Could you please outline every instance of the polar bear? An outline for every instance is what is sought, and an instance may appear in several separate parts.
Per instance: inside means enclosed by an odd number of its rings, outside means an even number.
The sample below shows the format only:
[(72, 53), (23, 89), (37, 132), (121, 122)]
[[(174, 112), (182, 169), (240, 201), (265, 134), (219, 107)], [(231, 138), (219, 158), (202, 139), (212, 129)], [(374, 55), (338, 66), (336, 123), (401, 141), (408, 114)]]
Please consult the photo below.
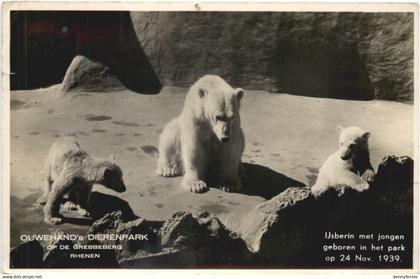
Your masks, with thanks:
[(368, 139), (370, 136), (370, 132), (357, 127), (351, 127), (343, 128), (342, 126), (338, 126), (340, 133), (340, 146), (338, 150), (328, 158), (321, 168), (316, 182), (311, 189), (313, 195), (317, 197), (324, 193), (328, 188), (332, 187), (345, 186), (350, 187), (360, 192), (368, 189), (370, 184), (374, 181), (375, 174), (370, 162), (368, 146)]
[(44, 210), (44, 219), (46, 223), (53, 224), (60, 224), (62, 221), (62, 217), (59, 213), (60, 199), (67, 194), (69, 199), (64, 206), (69, 209), (77, 209), (82, 216), (89, 216), (89, 199), (93, 184), (97, 183), (114, 190), (118, 192), (123, 192), (127, 189), (124, 184), (122, 170), (116, 163), (113, 155), (108, 159), (104, 159), (92, 157), (86, 152), (81, 149), (77, 141), (71, 138), (63, 138), (55, 142), (51, 147), (45, 163), (44, 172), (45, 172), (44, 193), (37, 201), (40, 205), (45, 205)]
[(186, 97), (182, 113), (166, 125), (160, 136), (159, 145), (159, 157), (156, 172), (159, 176), (170, 177), (184, 175), (180, 185), (185, 189), (195, 193), (207, 192), (209, 180), (212, 179), (212, 183), (217, 183), (220, 189), (224, 191), (238, 191), (242, 188), (238, 173), (245, 144), (244, 136), (241, 126), (239, 110), (244, 91), (240, 88), (233, 88), (217, 75), (205, 75), (192, 85)]

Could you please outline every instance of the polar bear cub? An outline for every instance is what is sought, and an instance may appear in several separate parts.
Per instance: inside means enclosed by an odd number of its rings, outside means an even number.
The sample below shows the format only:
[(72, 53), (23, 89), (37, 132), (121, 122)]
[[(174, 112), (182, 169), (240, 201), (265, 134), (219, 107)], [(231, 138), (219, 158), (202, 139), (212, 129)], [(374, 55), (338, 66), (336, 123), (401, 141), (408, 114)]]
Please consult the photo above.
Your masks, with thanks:
[(114, 190), (118, 192), (124, 192), (126, 188), (123, 181), (123, 174), (121, 168), (116, 164), (114, 155), (109, 159), (104, 159), (92, 157), (86, 152), (81, 149), (77, 141), (71, 138), (63, 138), (55, 142), (51, 147), (45, 163), (44, 172), (45, 172), (44, 193), (37, 201), (39, 204), (44, 205), (44, 219), (46, 223), (53, 224), (60, 224), (62, 221), (62, 217), (59, 213), (60, 201), (64, 195), (68, 195), (68, 200), (65, 205), (68, 209), (77, 209), (79, 213), (84, 216), (89, 216), (89, 199), (93, 184), (97, 183)]
[(340, 146), (338, 150), (328, 158), (321, 168), (316, 183), (312, 186), (311, 190), (315, 197), (319, 196), (331, 187), (346, 186), (350, 187), (360, 192), (369, 189), (369, 183), (373, 182), (375, 174), (370, 162), (368, 146), (368, 139), (371, 133), (358, 127), (351, 127), (343, 128), (342, 126), (338, 126), (340, 133), (340, 137), (339, 141)]
[(225, 191), (240, 191), (241, 183), (238, 174), (242, 154), (244, 150), (245, 142), (240, 122), (240, 102), (244, 94), (241, 88), (233, 88), (217, 75), (207, 75), (202, 77), (192, 85), (186, 97), (182, 113), (166, 125), (160, 136), (159, 145), (159, 157), (156, 171), (158, 175), (168, 177), (184, 175), (181, 185), (184, 189), (196, 193), (201, 193), (208, 190), (207, 182), (210, 177), (217, 180), (221, 189)]

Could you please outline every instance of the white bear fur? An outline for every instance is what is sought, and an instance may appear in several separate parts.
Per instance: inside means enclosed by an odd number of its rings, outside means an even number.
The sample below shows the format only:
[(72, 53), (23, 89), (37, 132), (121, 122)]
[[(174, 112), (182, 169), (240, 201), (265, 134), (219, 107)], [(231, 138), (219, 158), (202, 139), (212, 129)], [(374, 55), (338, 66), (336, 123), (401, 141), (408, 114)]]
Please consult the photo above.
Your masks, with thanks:
[(79, 143), (75, 140), (71, 138), (65, 138), (55, 141), (51, 147), (45, 163), (44, 193), (37, 201), (39, 204), (44, 205), (44, 219), (47, 224), (58, 224), (62, 223), (63, 219), (59, 213), (60, 205), (60, 199), (67, 194), (68, 200), (64, 206), (68, 209), (75, 209), (83, 216), (90, 216), (90, 205), (89, 200), (93, 184), (97, 183), (114, 190), (118, 192), (123, 192), (126, 190), (121, 169), (117, 164), (113, 155), (108, 159), (104, 159), (91, 156), (85, 151), (81, 149)]
[(208, 191), (207, 181), (209, 177), (216, 178), (219, 187), (225, 191), (240, 191), (241, 183), (238, 176), (238, 172), (245, 143), (243, 132), (240, 125), (240, 101), (244, 94), (243, 90), (239, 88), (234, 89), (221, 78), (213, 75), (205, 75), (192, 85), (186, 97), (182, 113), (166, 125), (160, 136), (159, 147), (159, 157), (156, 171), (158, 175), (166, 177), (184, 175), (181, 185), (186, 190), (197, 193)]
[(316, 182), (311, 189), (313, 195), (317, 197), (321, 195), (331, 187), (339, 187), (346, 186), (360, 192), (367, 190), (369, 187), (369, 183), (373, 182), (375, 174), (370, 163), (368, 147), (368, 139), (371, 133), (358, 127), (349, 127), (345, 128), (338, 126), (340, 133), (340, 148), (328, 158), (321, 168)]

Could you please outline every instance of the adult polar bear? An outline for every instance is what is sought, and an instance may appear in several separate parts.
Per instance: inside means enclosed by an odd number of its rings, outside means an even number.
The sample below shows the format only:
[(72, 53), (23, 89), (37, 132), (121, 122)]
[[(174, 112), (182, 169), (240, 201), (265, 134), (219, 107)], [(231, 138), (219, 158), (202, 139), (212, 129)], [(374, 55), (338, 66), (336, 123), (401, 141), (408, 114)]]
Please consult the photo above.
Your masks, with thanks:
[(207, 75), (202, 77), (192, 85), (186, 97), (182, 113), (166, 125), (160, 137), (159, 146), (159, 157), (156, 171), (158, 175), (166, 177), (178, 176), (184, 174), (181, 186), (185, 189), (195, 193), (201, 193), (208, 190), (207, 182), (212, 177), (223, 191), (240, 191), (241, 183), (238, 174), (241, 158), (245, 145), (244, 136), (240, 124), (240, 101), (244, 94), (243, 90), (239, 88), (234, 89), (221, 78), (214, 75)]

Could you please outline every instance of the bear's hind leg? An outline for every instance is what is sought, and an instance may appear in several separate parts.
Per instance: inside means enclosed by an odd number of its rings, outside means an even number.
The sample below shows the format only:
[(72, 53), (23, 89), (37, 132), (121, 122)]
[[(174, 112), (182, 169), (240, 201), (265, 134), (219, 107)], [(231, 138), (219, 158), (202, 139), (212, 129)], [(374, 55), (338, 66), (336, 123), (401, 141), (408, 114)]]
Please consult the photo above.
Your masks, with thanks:
[(159, 144), (159, 157), (156, 170), (156, 174), (160, 176), (167, 177), (173, 177), (182, 175), (181, 151), (180, 148), (180, 131), (177, 119), (175, 119), (168, 123), (165, 127), (160, 137)]
[(235, 154), (230, 154), (230, 156), (223, 157), (221, 161), (219, 162), (221, 167), (220, 172), (220, 183), (219, 187), (222, 191), (229, 192), (238, 192), (242, 189), (242, 184), (239, 178), (240, 157), (235, 159)]
[(241, 159), (243, 151), (245, 146), (245, 142), (242, 130), (240, 128), (238, 135), (234, 135), (229, 142), (222, 145), (221, 151), (219, 155), (218, 161), (220, 168), (220, 183), (219, 188), (226, 192), (238, 192), (242, 189), (242, 184), (239, 175), (240, 170), (241, 166)]

